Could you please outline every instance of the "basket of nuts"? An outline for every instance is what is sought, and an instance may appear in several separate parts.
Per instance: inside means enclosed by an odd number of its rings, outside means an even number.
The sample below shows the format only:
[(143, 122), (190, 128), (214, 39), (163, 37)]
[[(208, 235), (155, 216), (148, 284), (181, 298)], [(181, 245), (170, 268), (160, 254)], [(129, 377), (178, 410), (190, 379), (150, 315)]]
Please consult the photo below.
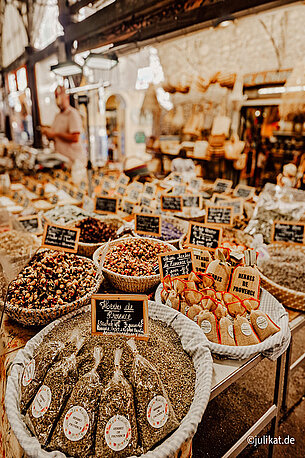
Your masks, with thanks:
[(106, 216), (102, 216), (98, 217), (88, 217), (77, 222), (73, 227), (80, 228), (81, 233), (78, 245), (78, 251), (77, 253), (81, 256), (85, 256), (91, 258), (96, 249), (102, 245), (110, 239), (115, 238), (118, 230), (124, 225), (124, 221), (120, 217)]
[(174, 246), (166, 242), (149, 238), (131, 237), (119, 239), (97, 249), (93, 256), (94, 264), (99, 267), (102, 265), (102, 271), (104, 275), (115, 287), (121, 291), (143, 293), (148, 291), (155, 287), (160, 281), (160, 277), (158, 265), (158, 254), (172, 251), (177, 249)]
[(9, 285), (7, 292), (5, 311), (9, 317), (25, 325), (44, 325), (89, 303), (91, 295), (97, 291), (102, 280), (102, 276), (99, 272), (93, 261), (73, 254), (50, 250), (39, 250), (25, 267)]

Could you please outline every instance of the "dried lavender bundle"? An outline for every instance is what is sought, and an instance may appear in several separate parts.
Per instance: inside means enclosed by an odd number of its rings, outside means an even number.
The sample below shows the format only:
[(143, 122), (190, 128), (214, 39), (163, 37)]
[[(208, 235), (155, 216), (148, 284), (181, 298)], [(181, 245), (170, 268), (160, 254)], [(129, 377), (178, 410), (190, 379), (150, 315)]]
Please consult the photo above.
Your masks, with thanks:
[(139, 354), (133, 339), (131, 339), (127, 342), (134, 354), (134, 359), (132, 368), (131, 379), (135, 394), (135, 402), (138, 426), (141, 444), (146, 452), (148, 450), (178, 427), (179, 423), (177, 419), (159, 375), (156, 369), (149, 361)]
[(97, 422), (96, 436), (95, 455), (102, 458), (117, 457), (127, 457), (135, 454), (137, 449), (138, 439), (137, 426), (132, 387), (125, 378), (120, 368), (120, 361), (122, 353), (121, 349), (115, 351), (115, 370), (112, 378), (107, 385), (101, 397), (99, 414)]
[(59, 450), (70, 456), (77, 458), (81, 458), (86, 457), (92, 453), (95, 429), (99, 403), (102, 387), (97, 370), (101, 360), (102, 353), (100, 347), (95, 347), (94, 352), (95, 365), (91, 371), (82, 376), (74, 387), (68, 401), (52, 435), (49, 447), (50, 450)]

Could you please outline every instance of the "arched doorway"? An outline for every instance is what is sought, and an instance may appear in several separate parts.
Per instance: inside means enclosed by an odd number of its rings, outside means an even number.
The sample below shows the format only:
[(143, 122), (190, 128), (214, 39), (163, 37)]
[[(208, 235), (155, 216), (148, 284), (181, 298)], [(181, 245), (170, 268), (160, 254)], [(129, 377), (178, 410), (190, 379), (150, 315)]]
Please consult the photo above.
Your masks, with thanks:
[(108, 142), (108, 148), (109, 160), (118, 161), (122, 161), (125, 156), (125, 114), (126, 104), (122, 96), (118, 94), (113, 94), (107, 99), (105, 109), (106, 107), (106, 127)]

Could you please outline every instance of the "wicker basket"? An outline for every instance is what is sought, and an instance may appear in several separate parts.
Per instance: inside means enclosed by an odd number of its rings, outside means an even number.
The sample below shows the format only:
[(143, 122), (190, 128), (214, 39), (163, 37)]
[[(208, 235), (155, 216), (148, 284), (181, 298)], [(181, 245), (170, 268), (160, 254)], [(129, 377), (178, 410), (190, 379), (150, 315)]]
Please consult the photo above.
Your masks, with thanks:
[[(104, 275), (116, 289), (126, 292), (139, 293), (143, 293), (147, 292), (151, 290), (160, 283), (160, 274), (153, 275), (147, 276), (133, 276), (121, 275), (103, 267), (102, 266), (102, 271)], [(104, 245), (96, 250), (93, 256), (93, 260), (96, 266), (100, 267), (99, 259), (101, 255), (106, 248)], [(112, 246), (123, 241), (131, 239), (137, 240), (139, 237), (130, 237), (126, 238), (122, 238), (112, 242), (110, 242), (109, 246)], [(166, 242), (161, 242), (169, 247), (169, 251), (177, 249), (174, 246)], [(159, 240), (148, 238), (148, 240), (155, 244), (160, 242)]]
[(39, 309), (29, 309), (14, 305), (10, 303), (6, 303), (5, 307), (5, 311), (9, 317), (22, 324), (28, 326), (38, 326), (45, 325), (57, 319), (86, 305), (90, 302), (91, 295), (97, 292), (103, 279), (103, 275), (99, 274), (95, 285), (88, 291), (86, 295), (71, 303), (62, 304), (62, 305), (54, 307)]
[(305, 311), (305, 293), (289, 289), (274, 282), (265, 276), (259, 271), (261, 279), (261, 286), (274, 296), (283, 306), (288, 308), (300, 311)]
[[(86, 256), (84, 257), (92, 258), (93, 254), (96, 250), (98, 248), (104, 244), (106, 242), (93, 243), (89, 243), (79, 242), (78, 245), (78, 249), (77, 254), (81, 256)], [(123, 220), (121, 218), (112, 216), (113, 215), (100, 216), (96, 215), (94, 217), (111, 226), (115, 226), (117, 230), (125, 224)]]

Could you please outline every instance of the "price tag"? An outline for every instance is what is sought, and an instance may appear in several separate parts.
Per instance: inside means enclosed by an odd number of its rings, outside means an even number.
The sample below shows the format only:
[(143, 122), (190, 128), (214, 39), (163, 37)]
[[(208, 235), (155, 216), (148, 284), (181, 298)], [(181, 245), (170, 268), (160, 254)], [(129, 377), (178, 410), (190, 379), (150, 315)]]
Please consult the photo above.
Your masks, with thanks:
[(144, 186), (144, 193), (152, 197), (153, 196), (155, 195), (157, 187), (155, 187), (157, 186), (150, 183), (146, 183)]
[(18, 218), (18, 220), (22, 225), (26, 231), (37, 234), (42, 232), (42, 225), (40, 216), (36, 215), (30, 215), (28, 216), (23, 216)]
[(116, 190), (116, 193), (121, 196), (124, 196), (126, 192), (127, 186), (125, 185), (119, 185)]
[(211, 224), (224, 225), (231, 226), (233, 223), (233, 207), (208, 206), (206, 208), (205, 223), (207, 224)]
[(191, 196), (184, 196), (183, 199), (183, 207), (190, 207), (197, 208), (201, 208), (201, 197), (199, 196), (189, 195)]
[(281, 243), (290, 244), (305, 245), (305, 223), (280, 221), (274, 221), (272, 231), (271, 239), (272, 243)]
[(148, 197), (144, 195), (142, 195), (140, 203), (141, 206), (145, 206), (150, 207), (150, 206), (152, 202), (152, 198)]
[(127, 185), (129, 181), (129, 177), (124, 174), (121, 174), (118, 179), (118, 180), (117, 184), (120, 185), (125, 186)]
[(135, 202), (133, 203), (138, 203), (140, 199), (140, 192), (142, 192), (136, 189), (131, 189), (128, 194), (128, 198), (129, 200)]
[(183, 210), (183, 201), (182, 196), (168, 196), (162, 195), (161, 198), (161, 207), (162, 211), (182, 212)]
[(240, 184), (234, 189), (233, 194), (234, 196), (242, 198), (246, 200), (250, 200), (255, 194), (255, 188), (253, 187), (248, 186)]
[(185, 250), (180, 250), (162, 254), (158, 254), (159, 267), (160, 275), (162, 281), (165, 276), (169, 275), (172, 277), (186, 278), (193, 270), (194, 262), (193, 252), (190, 248)]
[(144, 295), (118, 295), (102, 294), (91, 296), (91, 313), (92, 335), (106, 335), (110, 334), (127, 336), (142, 340), (148, 340), (148, 297)]
[(219, 193), (229, 193), (233, 185), (233, 181), (231, 180), (220, 179), (216, 179), (215, 183), (213, 188), (214, 192)]
[(191, 222), (190, 221), (187, 235), (186, 244), (187, 246), (196, 247), (203, 247), (209, 250), (215, 250), (221, 244), (222, 236), (222, 228), (218, 228), (199, 223)]
[(94, 211), (97, 213), (106, 214), (111, 213), (113, 214), (117, 213), (118, 199), (115, 197), (111, 197), (113, 198), (108, 197), (96, 196), (95, 199)]
[(76, 253), (78, 248), (78, 243), (80, 235), (80, 229), (72, 228), (68, 228), (64, 226), (55, 225), (51, 224), (46, 224), (44, 230), (42, 241), (42, 248), (47, 248), (61, 250), (72, 253)]
[(161, 234), (161, 217), (157, 215), (147, 215), (137, 213), (136, 215), (135, 213), (135, 232), (139, 234), (145, 234), (149, 235), (160, 236)]

